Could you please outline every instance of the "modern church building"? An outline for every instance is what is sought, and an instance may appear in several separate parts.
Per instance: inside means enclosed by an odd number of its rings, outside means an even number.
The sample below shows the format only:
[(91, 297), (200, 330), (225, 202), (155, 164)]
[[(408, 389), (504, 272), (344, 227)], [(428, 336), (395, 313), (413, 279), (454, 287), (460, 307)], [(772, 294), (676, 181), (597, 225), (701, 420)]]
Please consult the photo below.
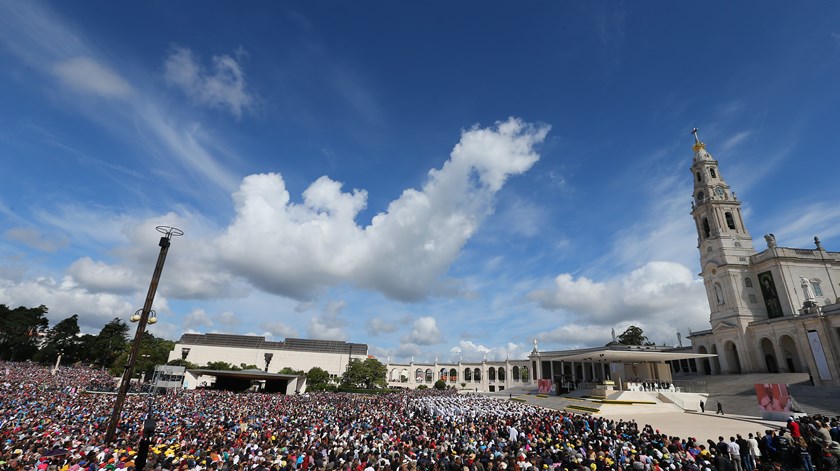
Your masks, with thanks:
[(840, 252), (830, 252), (823, 248), (818, 238), (814, 236), (815, 248), (792, 248), (779, 246), (773, 233), (765, 235), (766, 249), (757, 253), (752, 238), (744, 223), (741, 203), (723, 177), (719, 165), (699, 139), (695, 128), (694, 155), (691, 170), (694, 187), (692, 213), (696, 226), (701, 264), (701, 275), (704, 281), (710, 308), (711, 329), (691, 333), (690, 337), (694, 352), (717, 354), (716, 358), (700, 361), (699, 372), (707, 374), (727, 374), (777, 372), (808, 372), (816, 385), (840, 385), (840, 302), (838, 288), (840, 281)]

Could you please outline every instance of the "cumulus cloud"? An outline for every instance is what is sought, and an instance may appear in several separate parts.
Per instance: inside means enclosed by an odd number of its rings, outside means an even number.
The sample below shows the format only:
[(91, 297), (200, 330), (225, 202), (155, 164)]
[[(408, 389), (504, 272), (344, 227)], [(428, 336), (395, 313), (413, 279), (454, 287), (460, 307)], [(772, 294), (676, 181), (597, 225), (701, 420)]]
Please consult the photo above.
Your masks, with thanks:
[(202, 309), (195, 309), (188, 314), (187, 314), (183, 321), (183, 325), (191, 328), (206, 327), (211, 327), (214, 325), (213, 321), (209, 315)]
[(79, 314), (79, 323), (83, 332), (97, 333), (103, 325), (115, 317), (126, 318), (137, 309), (123, 297), (115, 294), (91, 292), (78, 286), (71, 277), (56, 279), (49, 277), (40, 277), (35, 279), (16, 283), (0, 279), (0, 298), (6, 304), (12, 306), (37, 306), (42, 304), (48, 306), (50, 310), (47, 315), (51, 325), (74, 314)]
[(466, 340), (461, 340), (458, 344), (449, 350), (452, 355), (452, 361), (480, 361), (485, 358), (490, 361), (500, 361), (508, 358), (515, 359), (520, 359), (525, 357), (528, 352), (523, 346), (515, 343), (509, 342), (504, 346), (498, 347), (489, 347)]
[(67, 274), (72, 276), (74, 280), (88, 289), (114, 293), (129, 293), (140, 288), (143, 280), (127, 267), (119, 265), (110, 265), (92, 260), (88, 257), (84, 257), (73, 262), (67, 270)]
[(299, 335), (297, 330), (290, 326), (280, 321), (268, 321), (260, 324), (260, 327), (266, 331), (263, 335), (267, 337), (273, 337), (286, 339), (287, 338), (297, 338)]
[(627, 274), (601, 282), (565, 274), (557, 276), (551, 289), (533, 291), (528, 296), (546, 309), (563, 311), (573, 319), (574, 326), (563, 326), (544, 339), (565, 343), (567, 345), (581, 345), (586, 342), (605, 343), (610, 339), (609, 329), (632, 321), (650, 333), (649, 337), (654, 340), (673, 337), (675, 331), (693, 326), (700, 327), (708, 324), (708, 306), (703, 282), (693, 276), (690, 270), (679, 263), (656, 261), (647, 264)]
[(64, 60), (54, 65), (52, 71), (65, 86), (83, 92), (90, 93), (108, 98), (122, 98), (128, 96), (132, 91), (131, 85), (118, 74), (102, 64), (89, 57), (77, 57)]
[(408, 301), (421, 299), (431, 293), (451, 292), (452, 281), (440, 279), (493, 206), (493, 197), (509, 177), (526, 171), (540, 158), (534, 149), (546, 136), (549, 126), (528, 124), (514, 117), (489, 128), (474, 127), (465, 131), (442, 168), (431, 170), (422, 190), (408, 189), (384, 211), (374, 216), (369, 225), (362, 227), (354, 221), (368, 201), (364, 190), (342, 191), (342, 184), (323, 176), (304, 191), (302, 204), (293, 203), (279, 173), (246, 176), (234, 198), (237, 216), (218, 241), (218, 252), (228, 266), (255, 285), (270, 292), (300, 299), (309, 298), (321, 288), (341, 283), (349, 283), (380, 292), (391, 298)]
[(411, 331), (403, 342), (418, 345), (431, 345), (443, 342), (442, 334), (437, 324), (437, 320), (433, 317), (422, 317), (415, 320)]
[(385, 333), (391, 333), (395, 332), (398, 328), (398, 324), (376, 317), (370, 318), (367, 322), (367, 330), (369, 334), (374, 336)]
[(334, 340), (346, 340), (347, 336), (344, 330), (347, 322), (341, 317), (341, 313), (346, 307), (345, 301), (332, 301), (327, 304), (320, 315), (316, 315), (311, 318), (308, 328), (308, 337), (313, 339)]
[(254, 104), (254, 97), (247, 89), (245, 74), (236, 58), (229, 55), (218, 55), (212, 57), (212, 70), (207, 71), (189, 48), (175, 47), (166, 59), (164, 65), (165, 78), (167, 82), (178, 87), (195, 102), (213, 108), (221, 108), (226, 109), (239, 119), (243, 111), (249, 108)]

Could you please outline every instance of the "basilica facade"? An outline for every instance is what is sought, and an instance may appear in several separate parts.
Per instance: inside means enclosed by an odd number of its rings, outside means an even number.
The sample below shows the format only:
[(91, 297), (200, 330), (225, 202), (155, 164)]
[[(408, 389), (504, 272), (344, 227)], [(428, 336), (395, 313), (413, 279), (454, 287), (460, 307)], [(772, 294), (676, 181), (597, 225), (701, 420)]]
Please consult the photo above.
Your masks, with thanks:
[(808, 372), (816, 385), (840, 385), (840, 252), (827, 251), (816, 236), (813, 248), (796, 248), (779, 246), (773, 233), (764, 235), (765, 248), (760, 252), (755, 249), (753, 238), (744, 223), (741, 203), (725, 180), (718, 163), (699, 139), (695, 130), (694, 154), (691, 169), (694, 189), (691, 213), (696, 224), (701, 269), (710, 308), (710, 329), (691, 333), (692, 349), (697, 353), (708, 353), (718, 355), (699, 363), (700, 372), (706, 374), (723, 374), (793, 372)]

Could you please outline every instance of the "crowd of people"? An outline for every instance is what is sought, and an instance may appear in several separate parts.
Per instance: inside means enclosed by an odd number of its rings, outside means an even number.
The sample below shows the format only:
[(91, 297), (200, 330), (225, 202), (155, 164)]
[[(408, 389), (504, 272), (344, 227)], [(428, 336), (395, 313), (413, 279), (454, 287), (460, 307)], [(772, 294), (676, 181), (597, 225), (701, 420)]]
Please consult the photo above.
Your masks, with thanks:
[[(833, 442), (840, 438), (837, 419), (822, 418), (792, 421), (790, 427), (748, 437), (701, 441), (695, 438), (671, 436), (639, 423), (545, 409), (510, 400), (432, 390), (375, 395), (324, 393), (292, 395), (195, 390), (153, 397), (151, 411), (156, 424), (145, 470), (364, 471), (435, 470), (452, 471), (585, 471), (630, 470), (751, 471), (755, 469), (839, 469)], [(150, 410), (147, 396), (129, 395), (115, 441), (106, 444), (105, 433), (114, 395), (84, 392), (85, 385), (102, 380), (104, 373), (81, 367), (62, 368), (53, 376), (48, 368), (27, 364), (0, 363), (0, 471), (135, 471), (144, 418)]]

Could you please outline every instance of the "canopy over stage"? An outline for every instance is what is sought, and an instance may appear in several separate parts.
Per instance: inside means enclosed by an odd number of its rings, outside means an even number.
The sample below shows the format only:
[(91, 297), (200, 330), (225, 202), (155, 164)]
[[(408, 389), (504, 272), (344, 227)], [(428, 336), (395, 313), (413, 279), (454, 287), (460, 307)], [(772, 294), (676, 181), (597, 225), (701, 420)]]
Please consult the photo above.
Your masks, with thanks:
[(187, 374), (185, 380), (185, 388), (192, 389), (202, 386), (208, 386), (214, 389), (237, 391), (244, 391), (251, 387), (255, 380), (263, 383), (261, 391), (271, 393), (277, 393), (292, 394), (305, 392), (307, 378), (303, 375), (296, 375), (269, 373), (259, 370), (244, 370), (240, 371), (228, 370), (194, 369), (187, 369)]
[(561, 351), (533, 352), (529, 357), (534, 363), (538, 378), (563, 383), (563, 387), (573, 387), (582, 383), (599, 383), (611, 379), (617, 386), (631, 382), (647, 382), (668, 383), (672, 382), (672, 371), (669, 363), (687, 362), (706, 359), (717, 355), (693, 353), (689, 348), (642, 346), (608, 345), (610, 346)]

